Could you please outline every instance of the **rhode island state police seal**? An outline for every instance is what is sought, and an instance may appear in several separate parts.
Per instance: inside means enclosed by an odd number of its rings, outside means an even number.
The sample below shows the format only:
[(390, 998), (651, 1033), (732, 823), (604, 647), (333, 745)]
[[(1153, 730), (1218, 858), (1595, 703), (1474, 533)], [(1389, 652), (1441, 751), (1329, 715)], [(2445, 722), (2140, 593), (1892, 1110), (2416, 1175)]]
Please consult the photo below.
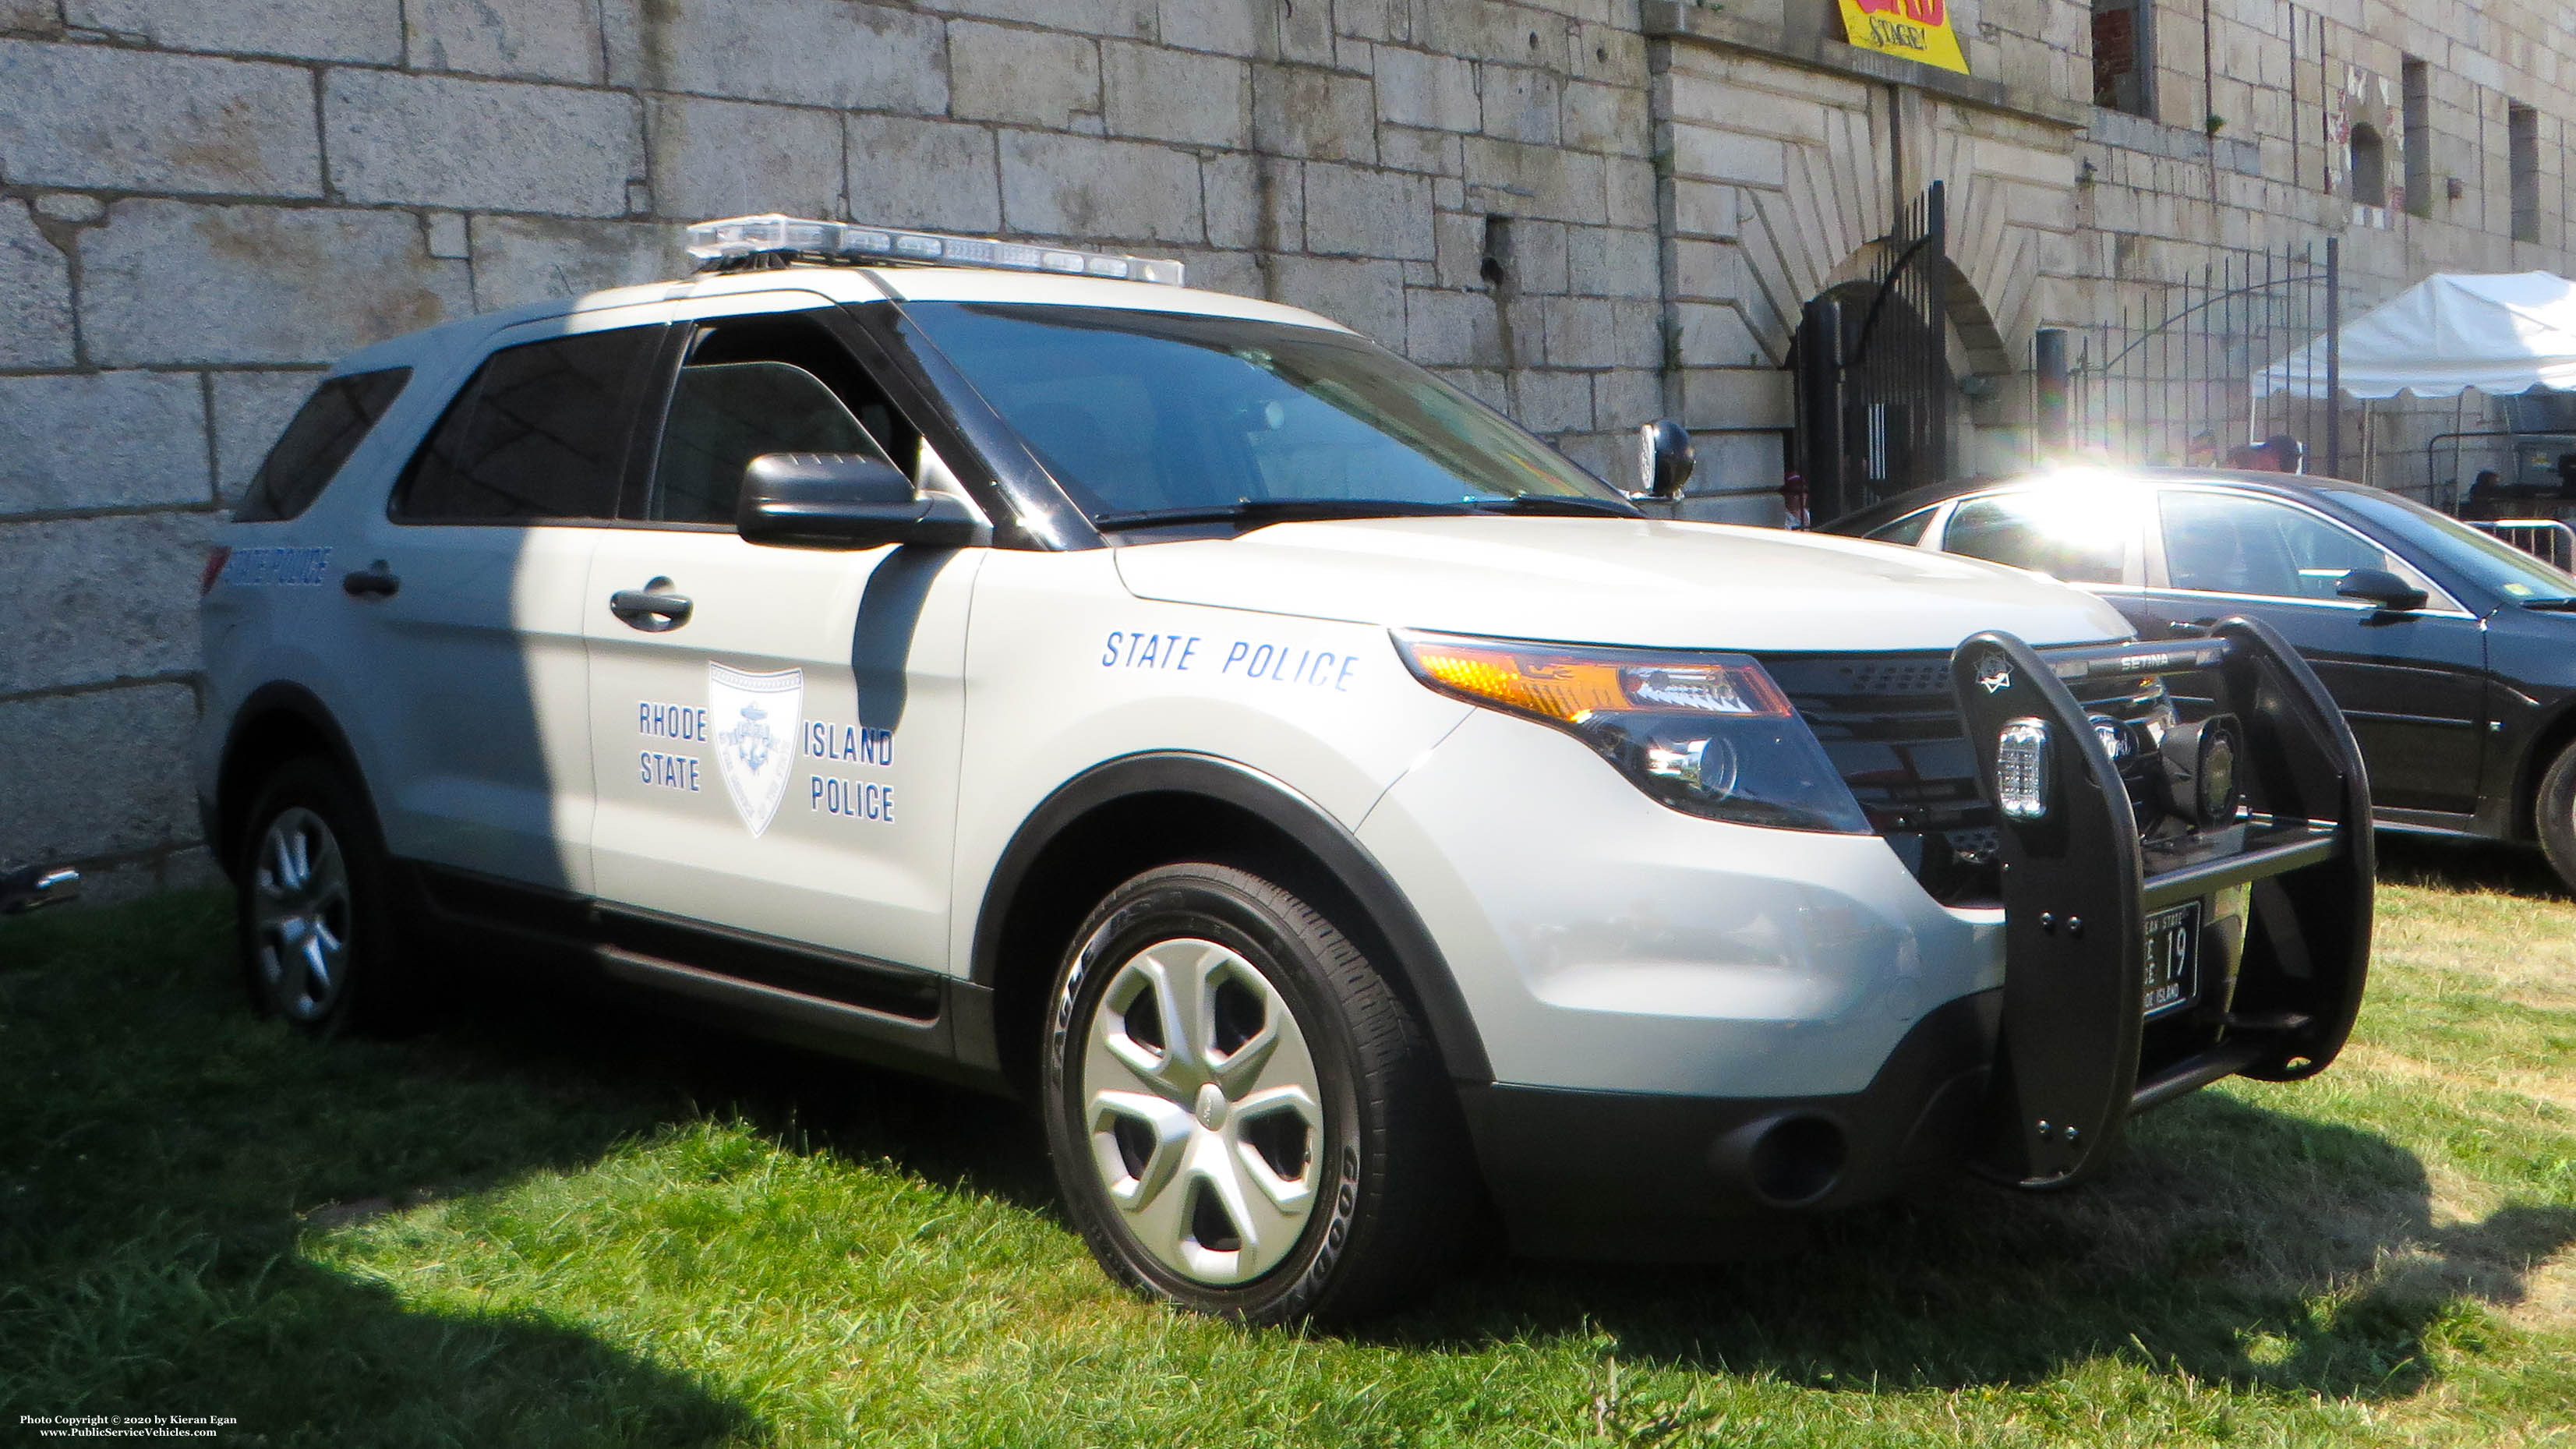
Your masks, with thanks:
[(802, 731), (802, 673), (797, 669), (766, 673), (742, 672), (711, 661), (708, 666), (709, 723), (720, 775), (742, 821), (756, 838), (766, 830), (783, 799), (794, 768), (797, 741)]

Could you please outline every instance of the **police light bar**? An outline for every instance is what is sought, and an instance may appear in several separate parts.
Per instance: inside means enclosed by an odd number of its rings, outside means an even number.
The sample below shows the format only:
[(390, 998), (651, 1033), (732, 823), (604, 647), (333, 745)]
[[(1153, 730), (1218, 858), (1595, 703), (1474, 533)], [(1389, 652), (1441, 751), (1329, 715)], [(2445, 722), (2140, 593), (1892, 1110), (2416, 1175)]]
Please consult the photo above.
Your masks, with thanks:
[(938, 265), (1013, 270), (1184, 285), (1185, 267), (1177, 261), (908, 230), (765, 214), (695, 223), (688, 228), (686, 248), (701, 271), (737, 269), (759, 258), (858, 265)]

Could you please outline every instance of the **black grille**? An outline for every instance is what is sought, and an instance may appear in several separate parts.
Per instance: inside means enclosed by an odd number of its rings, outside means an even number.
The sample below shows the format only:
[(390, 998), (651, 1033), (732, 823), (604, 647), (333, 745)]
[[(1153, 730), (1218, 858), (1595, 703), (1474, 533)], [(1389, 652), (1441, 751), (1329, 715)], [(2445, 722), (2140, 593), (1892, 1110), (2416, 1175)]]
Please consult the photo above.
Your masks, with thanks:
[[(2000, 904), (1994, 819), (1978, 788), (1974, 762), (1951, 690), (1947, 651), (1914, 654), (1765, 656), (1761, 661), (1798, 709), (1877, 830), (1935, 898), (1954, 905)], [(2092, 715), (2124, 721), (2145, 756), (2144, 722), (2163, 705), (2163, 688), (2152, 681), (2105, 679), (2073, 682), (2069, 687)], [(2132, 796), (2143, 812), (2152, 807), (2140, 784), (2132, 780)]]

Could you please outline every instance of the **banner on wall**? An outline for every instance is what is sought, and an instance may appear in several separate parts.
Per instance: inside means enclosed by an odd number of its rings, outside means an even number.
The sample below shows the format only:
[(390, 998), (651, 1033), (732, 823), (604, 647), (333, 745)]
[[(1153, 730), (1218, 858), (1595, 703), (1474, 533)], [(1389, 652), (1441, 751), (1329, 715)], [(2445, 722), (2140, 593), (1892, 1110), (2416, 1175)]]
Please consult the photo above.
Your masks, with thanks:
[(1965, 74), (1969, 69), (1951, 24), (1947, 0), (1839, 0), (1847, 41), (1855, 47), (1927, 63)]

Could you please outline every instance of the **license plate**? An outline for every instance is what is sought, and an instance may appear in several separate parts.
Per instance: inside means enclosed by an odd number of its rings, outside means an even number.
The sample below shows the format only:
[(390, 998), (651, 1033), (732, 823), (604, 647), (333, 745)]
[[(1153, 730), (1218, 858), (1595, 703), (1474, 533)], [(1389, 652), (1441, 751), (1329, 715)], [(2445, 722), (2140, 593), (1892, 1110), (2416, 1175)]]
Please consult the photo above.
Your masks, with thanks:
[(2197, 999), (2200, 989), (2198, 952), (2202, 904), (2193, 902), (2153, 914), (2145, 921), (2146, 953), (2143, 1014), (2150, 1019), (2187, 1007)]

